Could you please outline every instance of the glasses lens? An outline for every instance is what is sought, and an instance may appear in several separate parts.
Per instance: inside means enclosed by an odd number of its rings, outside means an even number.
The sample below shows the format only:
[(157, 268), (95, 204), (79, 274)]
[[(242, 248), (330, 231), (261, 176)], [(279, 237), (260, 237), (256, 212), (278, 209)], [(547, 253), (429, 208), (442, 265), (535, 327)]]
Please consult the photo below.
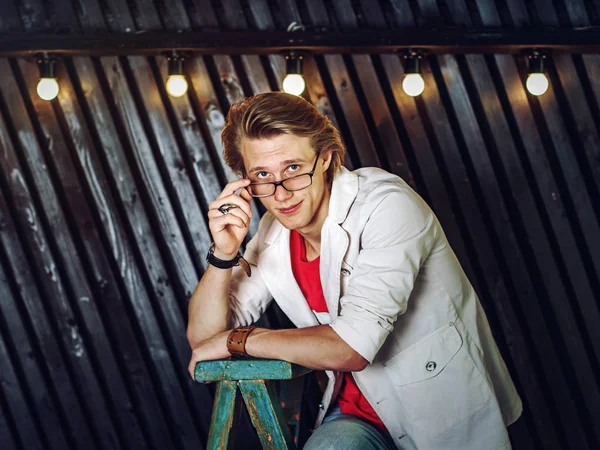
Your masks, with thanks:
[(251, 195), (256, 196), (268, 196), (273, 194), (275, 190), (275, 186), (270, 183), (266, 183), (262, 184), (252, 184), (248, 186)]
[[(281, 181), (282, 186), (289, 191), (295, 191), (307, 188), (311, 185), (312, 179), (310, 174), (304, 174)], [(248, 189), (251, 195), (255, 197), (263, 197), (272, 195), (275, 193), (276, 187), (274, 183), (258, 183), (249, 185)]]
[(308, 174), (303, 174), (301, 175), (284, 180), (282, 184), (284, 188), (290, 191), (294, 191), (299, 190), (306, 188), (311, 185), (311, 176)]

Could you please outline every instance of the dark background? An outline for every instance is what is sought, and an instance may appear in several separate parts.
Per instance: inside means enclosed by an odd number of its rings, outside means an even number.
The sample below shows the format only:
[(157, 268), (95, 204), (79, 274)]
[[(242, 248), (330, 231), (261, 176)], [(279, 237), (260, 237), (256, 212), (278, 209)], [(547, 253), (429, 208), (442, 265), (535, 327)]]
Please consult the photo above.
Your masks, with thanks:
[[(204, 258), (211, 241), (205, 218), (208, 204), (232, 175), (222, 163), (220, 133), (229, 105), (247, 95), (279, 89), (286, 68), (281, 55), (192, 55), (185, 64), (190, 83), (189, 95), (174, 100), (165, 93), (166, 62), (163, 56), (63, 57), (57, 65), (60, 94), (53, 103), (40, 100), (35, 90), (39, 74), (33, 57), (0, 58), (0, 449), (202, 449), (206, 440), (212, 402), (211, 387), (190, 382), (186, 369), (190, 352), (185, 337), (187, 300), (206, 266)], [(600, 225), (600, 54), (555, 54), (547, 59), (550, 90), (538, 99), (525, 92), (526, 56), (517, 54), (428, 55), (422, 63), (427, 90), (415, 100), (402, 93), (402, 58), (393, 54), (315, 55), (304, 64), (309, 99), (339, 127), (348, 146), (347, 167), (380, 166), (407, 179), (434, 209), (482, 301), (499, 346), (524, 402), (524, 416), (510, 428), (514, 449), (600, 449)], [(209, 1), (193, 0), (0, 0), (0, 35), (19, 36), (19, 32), (64, 34), (99, 31), (122, 33), (224, 29), (285, 30), (292, 21), (341, 29), (398, 29), (417, 26), (531, 28), (600, 26), (599, 0), (352, 0)], [(257, 441), (243, 440), (241, 449)], [(248, 424), (237, 435), (244, 439)]]

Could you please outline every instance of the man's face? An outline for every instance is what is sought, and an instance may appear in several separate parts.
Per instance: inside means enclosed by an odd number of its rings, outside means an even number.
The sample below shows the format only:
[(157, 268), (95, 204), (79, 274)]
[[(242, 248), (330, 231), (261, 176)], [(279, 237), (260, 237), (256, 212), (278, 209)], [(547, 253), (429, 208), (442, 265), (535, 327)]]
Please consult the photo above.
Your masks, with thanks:
[[(244, 140), (242, 144), (242, 154), (247, 176), (253, 183), (262, 182), (275, 182), (298, 175), (310, 172), (314, 166), (317, 154), (311, 144), (310, 138), (284, 134), (271, 139)], [(290, 230), (294, 229), (304, 234), (319, 232), (328, 212), (329, 192), (325, 175), (331, 161), (331, 151), (325, 151), (320, 153), (312, 180), (312, 185), (302, 190), (291, 192), (285, 190), (282, 186), (278, 186), (273, 196), (259, 198), (265, 208), (284, 226)]]

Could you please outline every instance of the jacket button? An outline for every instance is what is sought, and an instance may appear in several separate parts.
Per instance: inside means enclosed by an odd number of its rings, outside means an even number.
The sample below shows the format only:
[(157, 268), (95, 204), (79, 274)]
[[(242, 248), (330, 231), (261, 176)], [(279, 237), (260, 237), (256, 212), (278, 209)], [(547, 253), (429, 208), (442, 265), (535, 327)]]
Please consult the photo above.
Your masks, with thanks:
[(426, 367), (426, 370), (431, 372), (435, 370), (437, 366), (437, 364), (433, 361), (431, 361), (427, 363), (425, 369)]
[(325, 404), (321, 403), (318, 405), (319, 409), (324, 409), (324, 405)]

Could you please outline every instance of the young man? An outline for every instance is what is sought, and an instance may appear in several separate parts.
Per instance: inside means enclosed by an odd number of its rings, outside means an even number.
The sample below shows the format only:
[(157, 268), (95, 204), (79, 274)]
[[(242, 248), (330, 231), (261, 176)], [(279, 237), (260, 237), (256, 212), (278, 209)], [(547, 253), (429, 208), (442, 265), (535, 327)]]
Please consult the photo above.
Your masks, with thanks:
[[(251, 97), (231, 107), (223, 133), (225, 160), (242, 178), (229, 184), (209, 207), (209, 225), (214, 242), (207, 258), (210, 264), (190, 300), (187, 337), (193, 350), (189, 368), (191, 376), (198, 361), (226, 358), (233, 354), (246, 354), (254, 357), (280, 359), (327, 372), (329, 379), (315, 430), (305, 449), (463, 449), (510, 449), (506, 427), (518, 418), (523, 407), (495, 343), (479, 301), (447, 241), (439, 223), (427, 204), (400, 178), (377, 168), (365, 168), (350, 172), (341, 166), (345, 150), (339, 134), (328, 119), (302, 98), (282, 93), (269, 93)], [(271, 330), (248, 327), (262, 315), (273, 298), (299, 329)], [(257, 197), (267, 210), (242, 260), (238, 253), (252, 216), (250, 201)]]

